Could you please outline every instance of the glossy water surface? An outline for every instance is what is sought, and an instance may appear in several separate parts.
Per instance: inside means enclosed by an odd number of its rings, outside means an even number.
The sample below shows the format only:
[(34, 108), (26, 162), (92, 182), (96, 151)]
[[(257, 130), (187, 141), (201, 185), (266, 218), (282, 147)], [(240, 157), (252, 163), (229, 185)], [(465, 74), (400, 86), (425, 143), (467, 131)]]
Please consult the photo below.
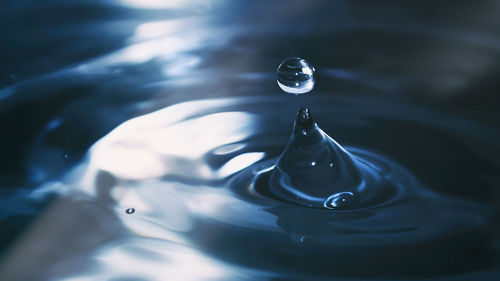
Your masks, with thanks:
[[(497, 98), (500, 47), (497, 3), (412, 4), (333, 1), (175, 1), (76, 1), (69, 3), (53, 0), (42, 3), (9, 1), (0, 10), (2, 37), (0, 64), (0, 156), (0, 237), (2, 241), (0, 280), (277, 280), (497, 280), (500, 273), (498, 228), (500, 134)], [(285, 57), (303, 56), (316, 67), (314, 92), (297, 96), (283, 94), (276, 83), (276, 67)], [(305, 144), (293, 129), (297, 108), (308, 107), (319, 127), (305, 132), (324, 136), (327, 154), (312, 155), (289, 146), (293, 162), (285, 159), (288, 144)], [(283, 187), (310, 192), (306, 185), (316, 186), (315, 200), (291, 197)], [(347, 158), (354, 161), (352, 173), (326, 173)], [(293, 185), (283, 185), (280, 179), (291, 173), (295, 179)], [(325, 182), (343, 183), (336, 190), (323, 189)], [(364, 190), (361, 179), (370, 179)]]

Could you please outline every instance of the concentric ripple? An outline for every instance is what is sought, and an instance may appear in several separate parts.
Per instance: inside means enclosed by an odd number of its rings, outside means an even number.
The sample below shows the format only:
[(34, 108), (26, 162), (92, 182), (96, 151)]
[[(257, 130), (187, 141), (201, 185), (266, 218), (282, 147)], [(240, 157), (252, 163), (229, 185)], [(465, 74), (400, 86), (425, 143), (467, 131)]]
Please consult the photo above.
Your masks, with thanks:
[[(446, 274), (453, 268), (461, 268), (466, 272), (486, 263), (476, 257), (487, 257), (484, 248), (462, 241), (484, 241), (482, 228), (490, 218), (489, 210), (486, 206), (435, 192), (421, 184), (417, 177), (392, 158), (391, 152), (364, 148), (371, 140), (351, 138), (343, 148), (356, 164), (364, 167), (365, 189), (337, 189), (324, 195), (329, 208), (309, 206), (300, 200), (294, 201), (273, 190), (273, 174), (288, 140), (291, 120), (282, 116), (293, 116), (297, 105), (284, 99), (241, 98), (187, 102), (127, 121), (95, 144), (90, 151), (88, 162), (75, 170), (68, 184), (113, 211), (133, 237), (163, 240), (193, 249), (205, 260), (207, 255), (218, 261), (220, 271), (241, 272), (241, 267), (252, 268), (250, 276), (271, 277), (277, 275), (346, 277), (379, 276), (392, 277), (403, 276), (419, 259), (419, 272), (422, 277)], [(408, 129), (417, 129), (427, 112), (394, 104), (378, 104), (395, 109), (395, 116), (383, 115), (390, 111), (365, 111), (365, 101), (324, 98), (313, 101), (310, 105), (325, 131), (338, 131), (337, 136), (349, 136), (361, 126), (388, 126), (385, 120), (393, 118), (405, 123)], [(449, 129), (456, 119), (443, 117), (442, 123)], [(360, 198), (355, 205), (345, 205), (350, 195)], [(331, 112), (343, 112), (350, 113), (338, 118), (331, 117)], [(97, 249), (91, 255), (96, 259), (105, 254)], [(163, 264), (166, 269), (176, 265), (167, 261)], [(109, 268), (102, 268), (100, 273), (110, 275)], [(134, 207), (133, 216), (123, 211)], [(399, 114), (398, 109), (407, 111), (407, 115)], [(419, 119), (414, 119), (415, 111), (419, 111)], [(141, 255), (129, 258), (141, 260)]]

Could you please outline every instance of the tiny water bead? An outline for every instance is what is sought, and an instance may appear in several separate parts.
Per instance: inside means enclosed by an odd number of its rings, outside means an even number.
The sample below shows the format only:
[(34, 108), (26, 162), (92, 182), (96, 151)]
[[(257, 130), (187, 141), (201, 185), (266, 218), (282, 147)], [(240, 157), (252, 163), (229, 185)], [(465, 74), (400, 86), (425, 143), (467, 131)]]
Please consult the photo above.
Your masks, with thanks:
[(330, 209), (337, 209), (346, 208), (350, 206), (353, 202), (355, 199), (354, 194), (351, 192), (339, 192), (341, 193), (334, 194), (327, 198), (324, 203), (324, 207)]
[(280, 88), (287, 93), (298, 95), (307, 93), (311, 91), (314, 87), (315, 82), (314, 77), (315, 68), (311, 64), (305, 60), (297, 57), (293, 57), (285, 60), (280, 64), (277, 70), (277, 82)]
[(126, 214), (131, 214), (135, 213), (135, 208), (128, 208), (125, 210)]

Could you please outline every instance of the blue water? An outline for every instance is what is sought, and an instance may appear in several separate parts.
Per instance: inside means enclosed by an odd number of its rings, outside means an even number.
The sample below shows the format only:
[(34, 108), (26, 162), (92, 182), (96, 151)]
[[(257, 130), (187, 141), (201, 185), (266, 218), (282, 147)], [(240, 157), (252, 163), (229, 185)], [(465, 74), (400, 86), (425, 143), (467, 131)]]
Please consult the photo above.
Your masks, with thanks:
[[(1, 42), (0, 47), (0, 246), (0, 280), (346, 280), (497, 280), (500, 274), (498, 220), (500, 135), (497, 93), (500, 45), (497, 3), (390, 3), (331, 1), (202, 1), (94, 1), (7, 1), (0, 11)], [(290, 140), (298, 107), (309, 107), (319, 127), (357, 160), (372, 165), (370, 169), (393, 185), (369, 184), (364, 195), (356, 189), (343, 188), (337, 192), (353, 192), (353, 201), (333, 210), (282, 194), (271, 179), (276, 164)], [(305, 57), (315, 68), (316, 89), (304, 96), (283, 94), (276, 83), (276, 68), (286, 57)], [(320, 178), (326, 163), (314, 161), (319, 183), (332, 178)], [(331, 196), (318, 187), (320, 198)]]

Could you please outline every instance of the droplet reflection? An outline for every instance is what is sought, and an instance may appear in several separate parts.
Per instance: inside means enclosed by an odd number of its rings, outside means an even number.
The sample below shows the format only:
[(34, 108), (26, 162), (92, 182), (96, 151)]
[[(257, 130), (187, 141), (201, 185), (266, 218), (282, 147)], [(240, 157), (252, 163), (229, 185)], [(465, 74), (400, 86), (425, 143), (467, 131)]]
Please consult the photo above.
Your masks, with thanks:
[(296, 57), (285, 59), (280, 65), (277, 70), (277, 82), (280, 88), (287, 93), (298, 95), (307, 93), (311, 91), (314, 87), (314, 75), (315, 69), (310, 63), (303, 59)]
[(338, 209), (345, 208), (351, 205), (355, 198), (353, 193), (351, 192), (341, 192), (332, 195), (326, 199), (324, 203), (324, 207), (330, 209)]

